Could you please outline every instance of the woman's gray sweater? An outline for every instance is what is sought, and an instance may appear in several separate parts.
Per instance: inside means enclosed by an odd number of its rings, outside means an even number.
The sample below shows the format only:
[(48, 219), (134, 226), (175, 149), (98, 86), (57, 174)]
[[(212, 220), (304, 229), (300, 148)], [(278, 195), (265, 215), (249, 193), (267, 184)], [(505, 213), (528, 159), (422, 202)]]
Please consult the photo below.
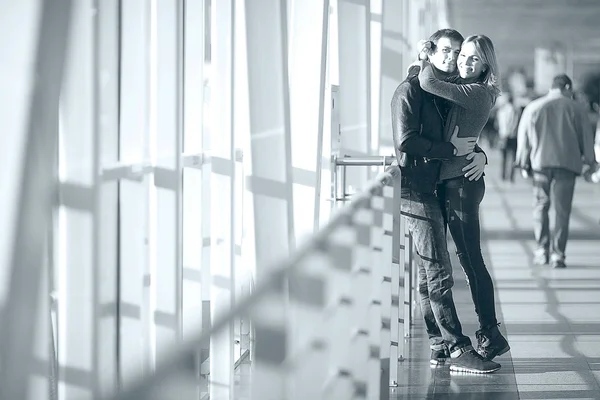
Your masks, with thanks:
[[(493, 96), (483, 83), (478, 82), (472, 83), (461, 83), (460, 79), (453, 83), (440, 80), (436, 77), (433, 68), (430, 63), (424, 62), (418, 77), (422, 89), (432, 94), (448, 100), (453, 104), (448, 114), (444, 130), (445, 141), (449, 141), (456, 125), (459, 127), (458, 137), (478, 137), (487, 121), (494, 102)], [(440, 173), (440, 180), (449, 179), (464, 175), (463, 168), (472, 162), (466, 156), (455, 157), (443, 161)]]

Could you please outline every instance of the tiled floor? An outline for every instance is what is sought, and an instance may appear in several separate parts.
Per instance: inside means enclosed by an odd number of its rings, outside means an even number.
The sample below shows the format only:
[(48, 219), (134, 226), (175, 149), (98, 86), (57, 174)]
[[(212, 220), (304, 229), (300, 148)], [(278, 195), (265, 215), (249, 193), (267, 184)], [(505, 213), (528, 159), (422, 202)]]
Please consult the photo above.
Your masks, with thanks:
[[(502, 369), (493, 374), (481, 376), (450, 373), (448, 367), (430, 368), (428, 345), (420, 314), (417, 315), (412, 338), (407, 340), (407, 360), (400, 364), (399, 388), (391, 388), (391, 399), (404, 399), (600, 399), (600, 186), (577, 180), (567, 253), (568, 269), (555, 271), (546, 266), (533, 266), (530, 261), (535, 247), (531, 230), (532, 195), (530, 183), (517, 176), (514, 184), (500, 182), (497, 167), (499, 160), (496, 153), (488, 151), (490, 158), (486, 179), (487, 191), (482, 207), (482, 228), (484, 257), (495, 281), (497, 313), (511, 345), (511, 351), (495, 360), (502, 364)], [(478, 328), (473, 307), (462, 271), (454, 254), (454, 245), (450, 244), (456, 282), (454, 296), (465, 333), (475, 342), (474, 333)]]
[[(532, 194), (531, 183), (517, 176), (514, 184), (498, 181), (499, 156), (495, 151), (488, 151), (489, 161), (486, 179), (487, 191), (482, 206), (482, 248), (486, 262), (495, 282), (497, 314), (503, 331), (511, 344), (511, 351), (495, 360), (502, 364), (500, 371), (487, 375), (476, 375), (450, 372), (447, 366), (431, 368), (429, 362), (429, 349), (421, 317), (417, 311), (411, 338), (406, 340), (405, 361), (399, 363), (398, 387), (390, 389), (390, 399), (458, 399), (462, 400), (573, 399), (600, 399), (600, 186), (577, 180), (567, 255), (568, 269), (555, 271), (546, 266), (534, 266), (531, 262), (534, 243), (531, 227)], [(478, 329), (473, 305), (464, 275), (454, 254), (454, 245), (449, 243), (455, 273), (454, 297), (465, 333), (475, 342), (474, 332)], [(236, 375), (236, 398), (249, 399), (249, 365), (243, 365)]]

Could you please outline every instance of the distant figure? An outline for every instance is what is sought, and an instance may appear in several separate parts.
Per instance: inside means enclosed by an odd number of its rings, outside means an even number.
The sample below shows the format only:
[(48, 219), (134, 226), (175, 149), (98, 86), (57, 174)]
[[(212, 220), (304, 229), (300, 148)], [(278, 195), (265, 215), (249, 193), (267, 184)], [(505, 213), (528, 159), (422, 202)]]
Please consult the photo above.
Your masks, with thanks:
[(481, 138), (486, 140), (490, 148), (493, 149), (497, 147), (498, 145), (499, 138), (496, 124), (497, 112), (497, 108), (493, 108), (490, 112), (489, 117), (487, 121), (482, 130)]
[(595, 152), (596, 160), (599, 160), (600, 158), (600, 118), (597, 122), (597, 123), (595, 131), (595, 144), (594, 148)]
[[(532, 102), (524, 109), (518, 129), (517, 163), (524, 171), (527, 176), (533, 176), (535, 202), (533, 214), (534, 232), (537, 246), (533, 263), (541, 265), (550, 263), (553, 268), (565, 268), (565, 253), (568, 237), (569, 223), (576, 177), (596, 165), (592, 140), (593, 135), (586, 110), (577, 102), (573, 100), (572, 81), (566, 74), (555, 76), (548, 94)], [(554, 231), (551, 239), (550, 232), (548, 211), (553, 202), (556, 214)]]
[(516, 105), (512, 96), (509, 94), (507, 97), (507, 102), (500, 106), (496, 115), (496, 122), (498, 133), (498, 148), (500, 149), (502, 157), (502, 162), (501, 179), (504, 181), (509, 180), (514, 183), (514, 164), (516, 156), (518, 125), (521, 113), (521, 108)]

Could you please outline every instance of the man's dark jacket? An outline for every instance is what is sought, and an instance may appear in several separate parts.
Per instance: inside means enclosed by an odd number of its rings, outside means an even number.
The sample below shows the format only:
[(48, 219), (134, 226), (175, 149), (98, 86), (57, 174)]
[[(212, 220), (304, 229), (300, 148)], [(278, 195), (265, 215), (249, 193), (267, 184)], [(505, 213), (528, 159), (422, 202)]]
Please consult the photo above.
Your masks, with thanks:
[(445, 142), (443, 138), (445, 118), (448, 106), (445, 100), (436, 97), (422, 90), (419, 83), (418, 78), (412, 68), (407, 78), (397, 88), (392, 98), (391, 107), (393, 136), (396, 155), (402, 174), (402, 186), (422, 193), (434, 193), (440, 170), (441, 160), (453, 157), (454, 147), (450, 142)]

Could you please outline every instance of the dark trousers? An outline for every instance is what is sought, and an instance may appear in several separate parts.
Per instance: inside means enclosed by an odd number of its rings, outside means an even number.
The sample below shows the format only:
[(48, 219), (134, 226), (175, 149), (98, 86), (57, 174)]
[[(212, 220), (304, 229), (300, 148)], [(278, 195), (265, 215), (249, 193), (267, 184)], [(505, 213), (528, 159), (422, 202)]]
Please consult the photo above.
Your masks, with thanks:
[[(533, 215), (534, 233), (537, 244), (537, 254), (551, 255), (551, 259), (564, 261), (567, 241), (569, 232), (569, 226), (576, 176), (573, 172), (560, 168), (544, 168), (540, 171), (534, 171), (533, 176), (535, 201)], [(552, 238), (550, 237), (549, 220), (549, 209), (552, 202), (554, 204), (555, 212), (555, 226)]]
[(479, 207), (485, 193), (485, 182), (483, 177), (478, 180), (470, 181), (464, 176), (444, 181), (438, 185), (438, 199), (442, 207), (447, 225), (456, 246), (456, 252), (461, 265), (465, 273), (481, 328), (488, 328), (497, 324), (494, 295), (493, 281), (486, 267), (481, 251)]
[(402, 195), (401, 210), (406, 219), (408, 230), (412, 235), (416, 251), (420, 258), (418, 264), (418, 285), (420, 297), (420, 303), (430, 341), (430, 347), (435, 348), (446, 345), (452, 354), (461, 353), (466, 347), (471, 345), (470, 338), (462, 334), (462, 328), (456, 310), (451, 290), (454, 283), (452, 273), (452, 268), (447, 247), (443, 215), (437, 197), (433, 194), (426, 194), (402, 187)]
[(501, 178), (503, 181), (507, 179), (514, 183), (514, 176), (515, 170), (514, 165), (516, 156), (517, 144), (517, 138), (507, 138), (503, 144), (501, 149), (502, 155), (502, 163)]

